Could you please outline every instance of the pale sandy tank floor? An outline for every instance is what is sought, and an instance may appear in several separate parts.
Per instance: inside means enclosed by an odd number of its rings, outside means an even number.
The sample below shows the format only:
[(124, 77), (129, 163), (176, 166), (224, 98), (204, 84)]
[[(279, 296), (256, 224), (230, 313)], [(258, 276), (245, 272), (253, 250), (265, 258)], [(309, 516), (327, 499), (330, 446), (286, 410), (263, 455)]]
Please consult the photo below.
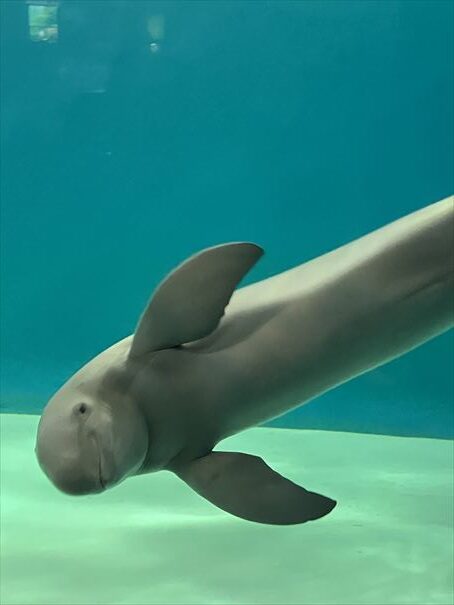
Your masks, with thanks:
[(326, 519), (300, 526), (270, 527), (241, 521), (215, 509), (168, 472), (131, 479), (115, 489), (100, 496), (77, 498), (61, 495), (49, 483), (36, 464), (33, 451), (37, 417), (2, 414), (1, 419), (1, 533), (0, 601), (2, 605), (106, 604), (254, 604), (423, 605), (453, 603), (453, 442), (328, 432), (274, 429), (255, 429), (225, 441), (225, 449), (246, 451), (263, 456), (269, 464), (296, 482), (338, 499), (338, 506)]

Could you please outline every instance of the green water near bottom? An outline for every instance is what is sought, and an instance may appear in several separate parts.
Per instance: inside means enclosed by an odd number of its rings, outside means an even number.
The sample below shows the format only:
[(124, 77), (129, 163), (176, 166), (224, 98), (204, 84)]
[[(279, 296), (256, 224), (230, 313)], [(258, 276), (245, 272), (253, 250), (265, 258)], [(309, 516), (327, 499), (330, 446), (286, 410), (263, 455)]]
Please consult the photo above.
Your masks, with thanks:
[(38, 417), (1, 414), (1, 534), (0, 601), (2, 605), (52, 604), (275, 604), (364, 604), (453, 604), (453, 443), (446, 441), (375, 436), (344, 433), (258, 428), (226, 440), (224, 448), (262, 455), (270, 465), (294, 481), (339, 500), (336, 509), (324, 519), (304, 525), (287, 527), (264, 526), (236, 519), (211, 506), (171, 474), (163, 473), (130, 479), (111, 491), (98, 496), (75, 498), (58, 493), (39, 470), (33, 452)]

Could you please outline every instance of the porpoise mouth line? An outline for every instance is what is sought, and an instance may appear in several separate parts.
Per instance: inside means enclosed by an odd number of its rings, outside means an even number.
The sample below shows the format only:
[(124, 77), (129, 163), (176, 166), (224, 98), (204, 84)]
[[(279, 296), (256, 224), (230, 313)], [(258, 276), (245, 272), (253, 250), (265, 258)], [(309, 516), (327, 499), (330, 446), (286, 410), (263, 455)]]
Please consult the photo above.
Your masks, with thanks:
[(94, 439), (96, 445), (98, 457), (98, 480), (101, 488), (104, 492), (106, 489), (106, 484), (104, 479), (103, 478), (102, 468), (101, 455), (101, 449), (98, 440), (95, 436)]

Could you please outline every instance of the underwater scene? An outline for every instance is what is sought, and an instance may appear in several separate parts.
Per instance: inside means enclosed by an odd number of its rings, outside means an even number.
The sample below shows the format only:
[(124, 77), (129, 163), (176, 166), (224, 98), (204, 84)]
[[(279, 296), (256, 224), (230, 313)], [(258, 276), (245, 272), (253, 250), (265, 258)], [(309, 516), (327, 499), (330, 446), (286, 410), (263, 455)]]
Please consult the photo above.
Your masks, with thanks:
[(454, 33), (454, 1), (438, 0), (0, 0), (1, 221), (0, 605), (452, 605), (454, 601)]

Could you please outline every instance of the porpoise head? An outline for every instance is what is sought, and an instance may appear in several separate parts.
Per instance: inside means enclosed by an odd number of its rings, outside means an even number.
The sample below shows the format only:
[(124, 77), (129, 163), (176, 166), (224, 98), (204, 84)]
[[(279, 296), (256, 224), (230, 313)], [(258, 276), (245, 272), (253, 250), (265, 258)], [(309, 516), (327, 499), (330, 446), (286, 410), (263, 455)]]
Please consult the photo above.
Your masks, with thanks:
[[(135, 404), (122, 394), (121, 389), (99, 389), (100, 380), (85, 382), (73, 378), (54, 395), (47, 405), (42, 415), (38, 428), (35, 452), (41, 468), (56, 487), (63, 492), (72, 495), (82, 495), (98, 493), (117, 484), (137, 471), (144, 461), (148, 448), (148, 433), (146, 423), (140, 411)], [(106, 381), (100, 381), (105, 385)]]

